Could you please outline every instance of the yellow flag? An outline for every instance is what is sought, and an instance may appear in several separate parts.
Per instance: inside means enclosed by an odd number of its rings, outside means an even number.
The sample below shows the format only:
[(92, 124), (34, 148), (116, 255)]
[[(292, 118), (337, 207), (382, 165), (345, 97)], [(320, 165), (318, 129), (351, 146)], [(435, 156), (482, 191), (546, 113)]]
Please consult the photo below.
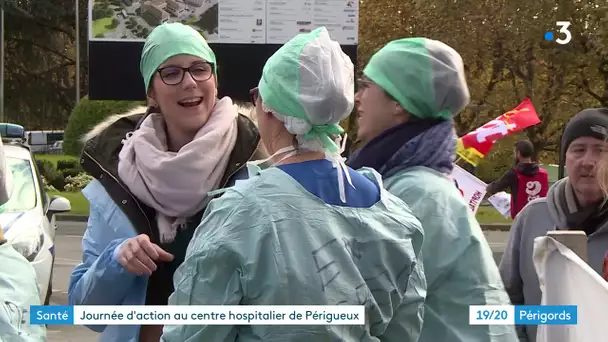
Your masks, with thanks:
[(477, 166), (480, 161), (484, 158), (484, 155), (475, 149), (476, 148), (470, 147), (465, 149), (463, 144), (462, 139), (457, 139), (457, 148), (456, 152), (458, 156), (474, 166)]

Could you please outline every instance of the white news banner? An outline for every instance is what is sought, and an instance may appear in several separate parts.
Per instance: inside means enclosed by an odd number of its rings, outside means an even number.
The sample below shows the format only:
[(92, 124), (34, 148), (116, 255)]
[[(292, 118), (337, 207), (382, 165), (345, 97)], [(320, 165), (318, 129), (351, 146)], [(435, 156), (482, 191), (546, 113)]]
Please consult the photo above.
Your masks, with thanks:
[(250, 306), (246, 305), (224, 306), (181, 306), (32, 306), (30, 313), (30, 324), (100, 325), (143, 325), (148, 324), (171, 325), (365, 325), (365, 306), (355, 305), (315, 306)]

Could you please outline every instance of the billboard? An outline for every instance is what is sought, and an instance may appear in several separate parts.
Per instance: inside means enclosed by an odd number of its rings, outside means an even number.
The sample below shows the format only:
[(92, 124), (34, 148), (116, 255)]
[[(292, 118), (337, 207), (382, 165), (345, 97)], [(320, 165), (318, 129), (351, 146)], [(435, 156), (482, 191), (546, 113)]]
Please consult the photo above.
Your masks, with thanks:
[(247, 100), (249, 89), (257, 85), (264, 62), (283, 44), (298, 34), (308, 32), (320, 26), (326, 27), (332, 37), (342, 45), (343, 49), (356, 64), (356, 49), (358, 42), (358, 1), (354, 0), (146, 0), (89, 0), (89, 98), (104, 100), (145, 100), (143, 84), (139, 71), (139, 58), (144, 41), (153, 28), (165, 22), (180, 22), (192, 26), (205, 37), (218, 57), (219, 95), (229, 95), (237, 99)]
[(143, 42), (151, 30), (158, 25), (167, 22), (180, 22), (194, 27), (211, 43), (252, 44), (282, 44), (301, 32), (309, 32), (316, 27), (325, 26), (335, 40), (344, 45), (356, 45), (358, 28), (358, 3), (354, 0), (301, 1), (295, 0), (255, 0), (251, 1), (241, 0), (92, 0), (90, 4), (89, 41), (120, 41)]

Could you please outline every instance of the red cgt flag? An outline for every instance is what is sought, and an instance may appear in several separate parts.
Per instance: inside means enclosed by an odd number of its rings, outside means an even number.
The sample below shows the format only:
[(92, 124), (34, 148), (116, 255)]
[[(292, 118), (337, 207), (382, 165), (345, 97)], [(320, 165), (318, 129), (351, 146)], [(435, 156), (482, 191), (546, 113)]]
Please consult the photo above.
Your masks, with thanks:
[[(537, 124), (541, 122), (534, 108), (530, 99), (526, 98), (514, 109), (505, 113), (475, 130), (465, 135), (459, 139), (459, 155), (474, 165), (490, 151), (496, 141), (504, 137)], [(464, 156), (476, 157), (474, 161)]]

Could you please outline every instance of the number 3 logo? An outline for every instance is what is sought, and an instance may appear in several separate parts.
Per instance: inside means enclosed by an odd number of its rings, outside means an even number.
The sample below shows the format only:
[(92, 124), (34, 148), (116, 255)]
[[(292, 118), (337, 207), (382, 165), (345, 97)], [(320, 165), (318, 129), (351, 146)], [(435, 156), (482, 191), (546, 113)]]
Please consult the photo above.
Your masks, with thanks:
[(569, 21), (557, 21), (556, 23), (559, 28), (560, 26), (560, 28), (559, 32), (565, 34), (565, 39), (557, 38), (556, 41), (559, 44), (566, 44), (570, 42), (572, 37), (572, 35), (568, 28), (571, 24)]

